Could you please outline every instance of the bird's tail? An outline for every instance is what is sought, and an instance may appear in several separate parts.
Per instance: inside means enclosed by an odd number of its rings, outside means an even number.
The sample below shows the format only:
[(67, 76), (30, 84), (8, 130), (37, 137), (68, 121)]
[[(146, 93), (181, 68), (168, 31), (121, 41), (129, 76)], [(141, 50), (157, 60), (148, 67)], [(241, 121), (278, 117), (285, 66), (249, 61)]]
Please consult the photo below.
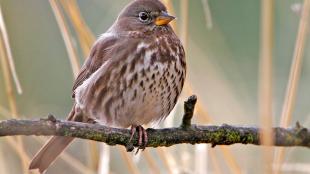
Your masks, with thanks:
[[(29, 167), (30, 171), (32, 169), (38, 169), (40, 173), (43, 173), (56, 159), (74, 139), (75, 138), (70, 137), (66, 137), (54, 136), (53, 137), (49, 139), (49, 140), (37, 153), (32, 160)], [(74, 120), (74, 112), (75, 108), (73, 105), (73, 108), (69, 115), (67, 119), (70, 120)]]
[(64, 151), (67, 146), (72, 142), (74, 138), (68, 137), (58, 137), (54, 136), (41, 148), (32, 160), (29, 167), (30, 171), (32, 169), (38, 169), (40, 173), (43, 173), (55, 160), (61, 153), (63, 151)]

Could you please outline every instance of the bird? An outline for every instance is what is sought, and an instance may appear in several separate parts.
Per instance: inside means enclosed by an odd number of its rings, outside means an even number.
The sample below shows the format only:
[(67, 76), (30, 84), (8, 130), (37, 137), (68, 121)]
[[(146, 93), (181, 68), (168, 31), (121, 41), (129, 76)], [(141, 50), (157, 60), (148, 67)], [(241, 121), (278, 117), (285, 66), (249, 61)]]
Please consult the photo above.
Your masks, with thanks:
[[(131, 136), (129, 142), (131, 142), (134, 135), (138, 134), (138, 142), (139, 148), (143, 149), (147, 144), (148, 137), (143, 125), (153, 122), (158, 122), (164, 120), (172, 110), (176, 104), (183, 87), (186, 75), (186, 67), (185, 52), (180, 40), (171, 27), (170, 22), (176, 18), (169, 14), (164, 4), (159, 0), (134, 0), (125, 6), (109, 29), (96, 40), (91, 49), (88, 57), (84, 63), (74, 83), (72, 91), (72, 96), (74, 103), (71, 111), (68, 115), (67, 120), (80, 122), (95, 123), (118, 128), (130, 128)], [(67, 146), (72, 142), (74, 138), (68, 137), (54, 136), (39, 150), (30, 163), (29, 169), (38, 169), (41, 174), (49, 167)]]

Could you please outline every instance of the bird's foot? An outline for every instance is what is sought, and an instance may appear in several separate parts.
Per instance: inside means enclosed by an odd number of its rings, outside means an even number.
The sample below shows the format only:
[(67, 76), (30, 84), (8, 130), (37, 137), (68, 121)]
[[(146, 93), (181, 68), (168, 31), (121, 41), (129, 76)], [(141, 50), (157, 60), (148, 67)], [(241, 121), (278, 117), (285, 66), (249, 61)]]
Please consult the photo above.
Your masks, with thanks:
[(138, 126), (131, 126), (131, 136), (129, 140), (129, 142), (130, 144), (132, 140), (135, 133), (137, 132), (138, 134), (138, 147), (136, 153), (136, 155), (139, 151), (140, 150), (144, 150), (148, 142), (148, 138), (146, 130), (140, 125)]

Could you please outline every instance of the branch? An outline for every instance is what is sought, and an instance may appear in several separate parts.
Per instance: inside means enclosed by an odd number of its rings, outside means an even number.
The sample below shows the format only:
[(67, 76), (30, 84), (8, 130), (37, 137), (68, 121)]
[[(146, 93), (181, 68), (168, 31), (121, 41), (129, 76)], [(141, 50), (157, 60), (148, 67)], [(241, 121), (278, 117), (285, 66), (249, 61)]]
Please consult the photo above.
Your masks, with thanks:
[[(179, 127), (160, 129), (147, 129), (148, 137), (148, 142), (147, 147), (171, 146), (176, 144), (187, 143), (191, 144), (206, 143), (211, 143), (213, 147), (217, 145), (229, 145), (238, 143), (247, 144), (260, 145), (259, 134), (259, 128), (253, 127), (241, 127), (224, 124), (220, 126), (213, 126), (191, 125), (191, 119), (193, 115), (194, 107), (197, 100), (196, 96), (192, 96), (184, 103), (185, 113), (183, 119), (182, 125)], [(127, 129), (123, 129), (113, 128), (101, 125), (68, 121), (56, 120), (51, 114), (47, 119), (33, 120), (5, 120), (0, 122), (0, 136), (28, 135), (47, 136), (53, 136), (51, 135), (73, 137), (97, 141), (104, 142), (109, 145), (121, 145), (126, 146), (129, 151), (133, 149), (127, 147), (130, 136), (130, 131)], [(277, 127), (273, 128), (274, 144), (276, 146), (297, 146), (310, 147), (310, 134), (309, 129), (302, 127), (298, 122), (294, 128), (286, 128)], [(137, 146), (138, 137), (136, 135), (133, 140), (133, 146)]]

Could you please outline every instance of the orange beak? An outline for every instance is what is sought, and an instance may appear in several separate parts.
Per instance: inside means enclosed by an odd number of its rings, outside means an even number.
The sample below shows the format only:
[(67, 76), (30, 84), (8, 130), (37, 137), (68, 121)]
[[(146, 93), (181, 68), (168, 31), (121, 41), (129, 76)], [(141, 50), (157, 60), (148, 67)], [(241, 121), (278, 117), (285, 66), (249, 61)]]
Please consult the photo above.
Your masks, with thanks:
[(175, 17), (168, 14), (164, 12), (162, 12), (160, 16), (158, 16), (155, 20), (155, 24), (158, 26), (166, 25), (171, 22), (171, 21), (175, 19)]

